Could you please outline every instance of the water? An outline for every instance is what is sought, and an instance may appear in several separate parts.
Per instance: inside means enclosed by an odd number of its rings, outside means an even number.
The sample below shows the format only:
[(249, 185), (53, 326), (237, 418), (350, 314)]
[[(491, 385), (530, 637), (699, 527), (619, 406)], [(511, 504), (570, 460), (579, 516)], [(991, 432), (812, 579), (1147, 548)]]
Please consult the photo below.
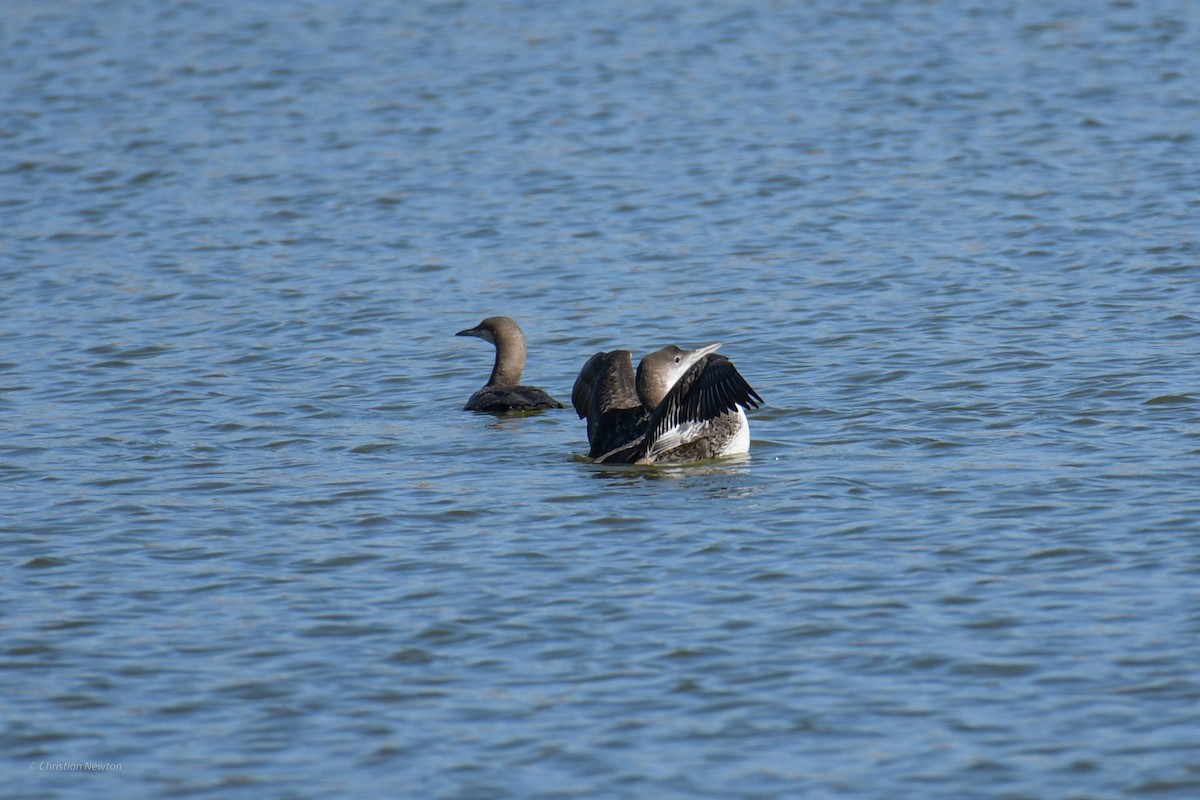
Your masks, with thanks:
[[(502, 798), (651, 797), (1194, 798), (1200, 791), (1200, 536), (1199, 249), (1200, 11), (1189, 2), (739, 4), (576, 2), (8, 3), (0, 16), (0, 513), (3, 518), (0, 659), (5, 787), (21, 797), (153, 796)], [(518, 318), (532, 345), (526, 378), (567, 401), (576, 371), (595, 350), (719, 342), (768, 404), (753, 414), (749, 459), (648, 472), (588, 465), (584, 427), (570, 411), (504, 419), (459, 410), (490, 369), (488, 346), (452, 334), (498, 312)]]

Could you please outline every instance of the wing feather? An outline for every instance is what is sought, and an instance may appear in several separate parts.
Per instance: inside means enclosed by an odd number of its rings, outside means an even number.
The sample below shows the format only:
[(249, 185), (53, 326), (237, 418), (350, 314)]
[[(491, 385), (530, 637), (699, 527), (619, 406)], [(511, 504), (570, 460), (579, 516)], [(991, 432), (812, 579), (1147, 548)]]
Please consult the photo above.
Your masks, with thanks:
[(572, 403), (579, 417), (583, 418), (615, 409), (638, 408), (641, 404), (636, 392), (634, 371), (630, 351), (616, 350), (609, 352), (598, 352), (586, 361), (575, 382), (572, 391)]
[(644, 429), (646, 416), (636, 392), (635, 375), (630, 352), (625, 350), (596, 353), (585, 363), (572, 389), (572, 404), (580, 418), (587, 418), (587, 429), (591, 458), (602, 457), (611, 460), (624, 460), (617, 453), (627, 449)]

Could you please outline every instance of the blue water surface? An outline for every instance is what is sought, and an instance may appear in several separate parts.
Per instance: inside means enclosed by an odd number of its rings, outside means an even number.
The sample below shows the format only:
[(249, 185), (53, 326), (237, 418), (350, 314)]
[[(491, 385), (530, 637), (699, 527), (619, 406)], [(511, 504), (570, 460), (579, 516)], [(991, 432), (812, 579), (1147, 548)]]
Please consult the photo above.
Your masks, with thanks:
[[(163, 797), (664, 798), (1193, 798), (1200, 794), (1200, 248), (1200, 6), (1182, 0), (742, 3), (327, 0), (179, 3), (9, 0), (0, 12), (0, 687), (5, 788), (23, 798)], [(525, 379), (568, 402), (576, 372), (595, 350), (717, 343), (767, 402), (751, 415), (750, 457), (665, 470), (590, 465), (584, 427), (572, 410), (500, 418), (460, 410), (492, 366), (488, 345), (452, 334), (496, 313), (517, 318), (531, 345)]]

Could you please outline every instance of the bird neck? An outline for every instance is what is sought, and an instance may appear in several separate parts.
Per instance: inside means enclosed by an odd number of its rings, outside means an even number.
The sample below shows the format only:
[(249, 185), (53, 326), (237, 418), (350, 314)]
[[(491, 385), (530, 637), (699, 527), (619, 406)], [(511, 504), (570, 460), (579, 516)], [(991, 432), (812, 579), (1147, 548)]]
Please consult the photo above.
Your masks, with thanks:
[(516, 385), (520, 383), (526, 360), (526, 347), (523, 336), (515, 337), (510, 335), (497, 338), (495, 360), (492, 372), (488, 381), (489, 385)]
[(638, 367), (635, 378), (635, 385), (637, 394), (644, 408), (648, 411), (653, 412), (663, 400), (671, 387), (664, 384), (660, 375), (654, 374), (651, 369), (645, 366), (643, 361)]

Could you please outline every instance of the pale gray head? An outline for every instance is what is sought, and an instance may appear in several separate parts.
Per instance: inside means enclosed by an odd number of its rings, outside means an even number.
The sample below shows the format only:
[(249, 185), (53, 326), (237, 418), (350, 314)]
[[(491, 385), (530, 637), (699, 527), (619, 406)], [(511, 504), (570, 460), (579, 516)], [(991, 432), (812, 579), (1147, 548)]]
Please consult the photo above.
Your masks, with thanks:
[(494, 344), (496, 349), (495, 363), (487, 385), (519, 385), (526, 361), (527, 351), (526, 341), (523, 333), (515, 321), (505, 316), (488, 317), (473, 328), (457, 332), (456, 336), (474, 336)]
[(646, 409), (652, 410), (658, 406), (670, 390), (687, 371), (701, 359), (717, 351), (723, 344), (719, 342), (693, 350), (684, 350), (675, 345), (670, 345), (644, 357), (638, 367), (636, 375), (636, 386), (638, 395)]

